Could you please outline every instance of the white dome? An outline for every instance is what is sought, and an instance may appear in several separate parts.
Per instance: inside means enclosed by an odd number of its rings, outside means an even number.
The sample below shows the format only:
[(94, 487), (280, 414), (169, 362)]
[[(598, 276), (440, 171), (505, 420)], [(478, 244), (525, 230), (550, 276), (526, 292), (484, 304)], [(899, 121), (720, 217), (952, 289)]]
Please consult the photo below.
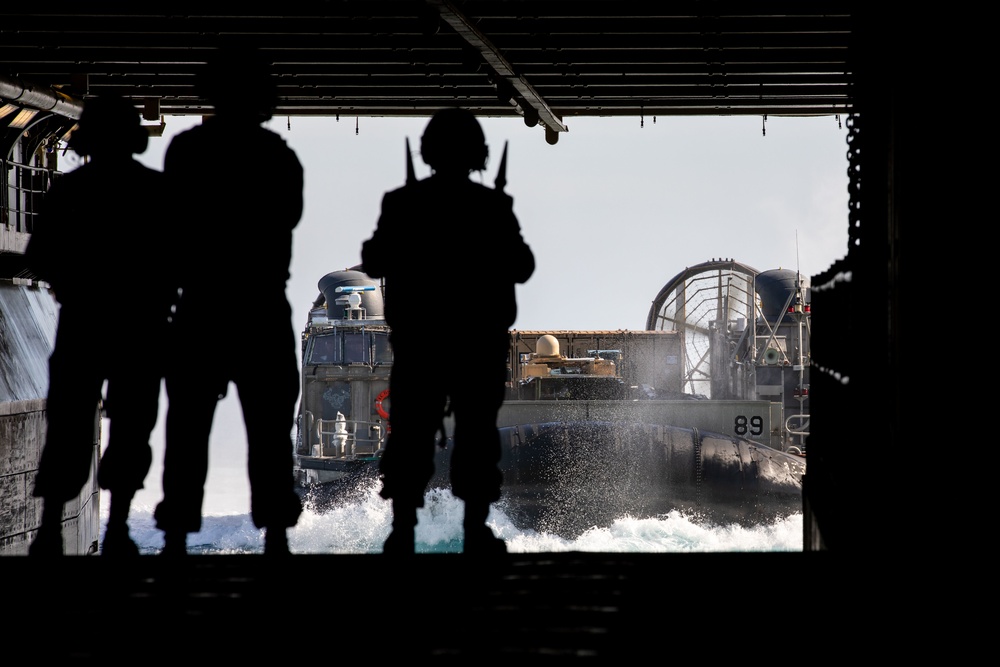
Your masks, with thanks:
[(536, 347), (536, 355), (546, 357), (555, 356), (559, 356), (560, 352), (558, 340), (553, 335), (546, 334), (539, 338)]

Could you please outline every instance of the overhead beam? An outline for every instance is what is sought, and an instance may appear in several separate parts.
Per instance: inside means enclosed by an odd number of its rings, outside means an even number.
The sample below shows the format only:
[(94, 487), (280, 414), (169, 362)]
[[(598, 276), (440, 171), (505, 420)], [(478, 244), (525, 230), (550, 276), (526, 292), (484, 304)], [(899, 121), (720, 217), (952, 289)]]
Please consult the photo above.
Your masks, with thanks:
[(547, 133), (565, 132), (569, 129), (552, 110), (546, 101), (524, 77), (516, 72), (514, 68), (485, 35), (474, 26), (464, 14), (449, 0), (425, 0), (428, 4), (436, 8), (445, 22), (449, 24), (468, 44), (475, 48), (498, 76), (509, 84), (528, 108), (523, 109), (526, 124), (532, 125), (536, 122), (540, 122), (547, 128)]

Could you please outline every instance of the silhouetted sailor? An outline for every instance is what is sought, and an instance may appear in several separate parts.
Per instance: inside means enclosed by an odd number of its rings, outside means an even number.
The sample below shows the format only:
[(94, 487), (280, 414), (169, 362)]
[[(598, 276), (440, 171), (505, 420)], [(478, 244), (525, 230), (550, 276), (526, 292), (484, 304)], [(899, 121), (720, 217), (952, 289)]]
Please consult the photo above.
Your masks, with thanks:
[[(392, 500), (393, 528), (383, 547), (386, 554), (413, 553), (417, 508), (422, 506), (426, 487), (434, 471), (434, 447), (446, 410), (454, 415), (455, 427), (451, 469), (452, 491), (465, 502), (464, 553), (491, 554), (506, 552), (504, 542), (495, 537), (486, 522), (491, 504), (501, 497), (502, 475), (500, 469), (501, 447), (496, 419), (505, 394), (510, 329), (516, 318), (515, 284), (527, 281), (535, 268), (533, 253), (523, 239), (511, 198), (502, 192), (504, 158), (496, 190), (472, 181), (469, 174), (484, 169), (489, 152), (480, 124), (471, 112), (456, 107), (438, 111), (426, 126), (421, 142), (421, 158), (433, 169), (430, 177), (417, 181), (409, 164), (407, 185), (384, 195), (377, 227), (362, 248), (363, 270), (370, 276), (384, 279), (386, 321), (390, 325), (394, 359), (390, 380), (390, 432), (380, 467), (382, 496)], [(475, 369), (456, 370), (442, 356), (440, 328), (429, 324), (440, 317), (441, 300), (446, 301), (468, 340), (453, 340), (458, 356), (469, 346), (476, 357)], [(453, 276), (454, 284), (442, 283), (442, 276)]]
[(61, 517), (64, 504), (79, 495), (89, 476), (102, 387), (107, 380), (107, 396), (103, 406), (109, 422), (108, 445), (99, 463), (98, 484), (112, 495), (101, 555), (139, 555), (127, 525), (131, 501), (143, 484), (152, 462), (150, 434), (156, 423), (169, 317), (178, 292), (168, 270), (171, 229), (163, 217), (163, 174), (142, 165), (131, 156), (146, 151), (148, 136), (131, 101), (116, 97), (101, 97), (88, 101), (68, 145), (89, 161), (57, 180), (49, 190), (25, 254), (32, 270), (51, 285), (60, 307), (55, 345), (49, 361), (48, 428), (33, 494), (44, 499), (41, 527), (29, 550), (31, 555), (62, 554)]
[(295, 525), (303, 508), (294, 489), (292, 431), (299, 388), (296, 336), (285, 291), (292, 252), (292, 234), (303, 212), (303, 170), (296, 154), (279, 135), (263, 127), (277, 101), (275, 82), (257, 52), (236, 49), (219, 51), (200, 75), (198, 84), (214, 108), (214, 116), (173, 138), (165, 156), (164, 169), (175, 204), (175, 218), (190, 240), (183, 257), (182, 292), (175, 319), (174, 359), (166, 378), (168, 402), (162, 500), (155, 510), (156, 525), (165, 533), (164, 554), (186, 554), (186, 534), (200, 530), (212, 426), (217, 405), (231, 383), (236, 387), (246, 429), (252, 521), (265, 530), (265, 554), (288, 554), (286, 529)]

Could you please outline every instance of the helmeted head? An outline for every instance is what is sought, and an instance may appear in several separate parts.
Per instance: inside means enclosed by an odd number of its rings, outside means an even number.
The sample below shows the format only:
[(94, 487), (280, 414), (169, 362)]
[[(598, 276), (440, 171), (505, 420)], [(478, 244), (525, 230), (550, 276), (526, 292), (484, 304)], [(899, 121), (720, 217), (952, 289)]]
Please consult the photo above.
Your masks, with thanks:
[(263, 123), (271, 118), (278, 101), (277, 85), (271, 71), (271, 63), (255, 48), (239, 46), (227, 46), (210, 53), (205, 65), (196, 78), (196, 90), (211, 103), (216, 116), (237, 117)]
[(421, 139), (421, 155), (425, 163), (436, 171), (480, 171), (485, 169), (488, 156), (488, 149), (482, 129), (474, 114), (463, 108), (446, 108), (435, 113), (426, 127)]
[(144, 152), (148, 144), (148, 133), (141, 123), (140, 115), (130, 100), (116, 95), (103, 95), (86, 102), (77, 127), (72, 133), (68, 141), (69, 147), (81, 156), (115, 155), (126, 156)]

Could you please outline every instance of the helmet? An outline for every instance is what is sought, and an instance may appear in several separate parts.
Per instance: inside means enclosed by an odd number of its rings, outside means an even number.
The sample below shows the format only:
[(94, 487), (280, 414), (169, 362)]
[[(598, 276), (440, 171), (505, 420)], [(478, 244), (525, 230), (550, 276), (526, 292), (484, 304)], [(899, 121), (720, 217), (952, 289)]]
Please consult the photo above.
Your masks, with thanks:
[(485, 169), (488, 152), (484, 134), (480, 125), (473, 113), (463, 108), (446, 108), (435, 113), (426, 127), (421, 139), (421, 154), (425, 163), (437, 171), (443, 168), (474, 170), (479, 171)]
[(128, 155), (145, 152), (148, 144), (148, 132), (142, 126), (139, 114), (130, 100), (116, 95), (102, 95), (86, 102), (77, 127), (68, 140), (69, 147), (80, 155), (109, 154), (117, 153)]
[(272, 75), (272, 65), (257, 48), (242, 46), (226, 46), (209, 53), (205, 66), (197, 73), (195, 90), (209, 101), (217, 115), (223, 113), (228, 116), (244, 117), (261, 122), (270, 120), (279, 100), (277, 83)]

